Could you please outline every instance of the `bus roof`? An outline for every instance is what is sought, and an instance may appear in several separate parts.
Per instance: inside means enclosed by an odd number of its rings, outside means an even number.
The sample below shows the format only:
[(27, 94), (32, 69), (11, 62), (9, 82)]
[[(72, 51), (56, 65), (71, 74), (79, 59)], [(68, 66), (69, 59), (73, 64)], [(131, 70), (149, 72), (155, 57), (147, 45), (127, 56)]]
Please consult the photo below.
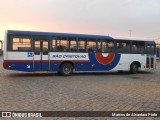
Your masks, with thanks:
[(116, 36), (114, 36), (113, 39), (127, 40), (131, 40), (135, 41), (133, 40), (138, 41), (155, 41), (152, 39), (146, 38), (142, 38), (130, 37)]
[(99, 35), (95, 35), (81, 34), (66, 33), (62, 33), (50, 32), (42, 32), (28, 31), (22, 31), (8, 30), (8, 34), (15, 34), (30, 35), (35, 35), (50, 36), (56, 36), (69, 37), (73, 37), (88, 38), (92, 38), (107, 39), (114, 39), (112, 37), (108, 36)]
[(96, 35), (82, 34), (66, 33), (49, 32), (45, 32), (29, 31), (25, 31), (11, 30), (7, 30), (8, 34), (13, 34), (28, 35), (35, 35), (50, 36), (55, 36), (70, 37), (76, 37), (85, 38), (89, 38), (104, 39), (110, 39), (114, 40), (115, 39), (122, 40), (126, 40), (141, 41), (155, 41), (152, 39), (145, 38), (141, 38), (125, 37), (114, 37), (102, 35)]

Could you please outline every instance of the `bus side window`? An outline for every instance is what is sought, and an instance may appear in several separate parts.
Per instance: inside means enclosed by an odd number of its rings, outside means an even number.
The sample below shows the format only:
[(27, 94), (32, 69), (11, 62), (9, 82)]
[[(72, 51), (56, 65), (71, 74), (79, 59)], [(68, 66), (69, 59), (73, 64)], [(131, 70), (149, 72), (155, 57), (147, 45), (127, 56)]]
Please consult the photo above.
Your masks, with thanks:
[(110, 53), (114, 52), (114, 41), (112, 41), (108, 40), (110, 41), (104, 40), (102, 42), (102, 52)]
[(116, 52), (123, 53), (130, 53), (130, 43), (131, 42), (127, 41), (119, 40), (121, 41), (116, 41)]
[(88, 39), (87, 42), (87, 52), (96, 52), (96, 39)]
[(125, 41), (121, 44), (123, 44), (124, 53), (130, 53), (130, 49), (131, 45), (130, 41)]
[(49, 49), (49, 45), (48, 41), (43, 41), (43, 55), (48, 55)]
[(123, 45), (122, 44), (122, 40), (118, 40), (120, 41), (116, 41), (116, 47), (115, 51), (119, 53), (122, 53)]
[(108, 53), (114, 53), (115, 52), (114, 47), (115, 47), (114, 42), (115, 41), (108, 41)]
[(140, 41), (132, 41), (132, 53), (135, 53), (144, 54), (145, 50), (145, 46), (144, 42)]
[(151, 55), (154, 55), (155, 53), (155, 48), (152, 44), (151, 49)]
[(102, 52), (108, 52), (108, 47), (106, 39), (105, 41), (102, 41)]
[(77, 52), (77, 42), (76, 38), (66, 37), (53, 37), (52, 42), (52, 51), (65, 52)]
[(97, 52), (102, 52), (102, 40), (97, 40)]
[(34, 41), (34, 54), (36, 55), (40, 55), (40, 41)]
[(77, 42), (76, 38), (68, 38), (70, 42), (70, 46), (69, 47), (71, 52), (77, 52)]
[(52, 51), (56, 51), (56, 37), (53, 37), (52, 42)]
[(86, 41), (88, 40), (81, 38), (78, 40), (78, 51), (81, 52), (86, 52)]
[(57, 51), (60, 52), (68, 52), (69, 50), (69, 42), (66, 37), (61, 37), (57, 39)]
[(139, 42), (138, 49), (139, 52), (140, 50), (140, 53), (144, 54), (145, 52), (145, 43), (143, 42)]
[(27, 36), (16, 36), (12, 38), (12, 49), (10, 50), (17, 51), (30, 51), (31, 49), (31, 39)]

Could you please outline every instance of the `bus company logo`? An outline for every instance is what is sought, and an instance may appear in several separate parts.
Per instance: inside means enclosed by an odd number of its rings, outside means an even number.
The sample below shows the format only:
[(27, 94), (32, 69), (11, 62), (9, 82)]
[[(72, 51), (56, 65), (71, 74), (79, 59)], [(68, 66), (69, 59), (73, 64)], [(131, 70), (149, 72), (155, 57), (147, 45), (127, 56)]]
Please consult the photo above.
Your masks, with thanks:
[(117, 67), (115, 66), (119, 63), (121, 56), (121, 54), (117, 53), (98, 53), (94, 55), (96, 56), (95, 57), (98, 63), (104, 65), (103, 69), (105, 70), (108, 69), (106, 70), (111, 70), (115, 67)]
[(111, 53), (107, 54), (109, 53), (102, 54), (104, 53), (97, 53), (96, 56), (97, 61), (101, 64), (102, 64), (106, 65), (111, 63), (114, 59), (115, 58), (115, 54)]

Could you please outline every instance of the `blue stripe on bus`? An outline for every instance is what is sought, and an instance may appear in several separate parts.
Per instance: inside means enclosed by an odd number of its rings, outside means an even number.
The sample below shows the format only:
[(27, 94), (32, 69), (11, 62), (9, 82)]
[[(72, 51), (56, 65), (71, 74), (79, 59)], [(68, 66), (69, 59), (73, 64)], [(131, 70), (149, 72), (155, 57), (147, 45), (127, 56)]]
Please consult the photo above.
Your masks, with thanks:
[[(116, 67), (120, 60), (121, 56), (121, 54), (115, 54), (115, 56), (112, 61), (108, 64), (105, 65), (98, 62), (96, 58), (95, 53), (90, 53), (89, 56), (90, 62), (75, 62), (74, 64), (76, 72), (77, 71), (109, 71)], [(57, 62), (56, 64), (58, 64)], [(59, 69), (58, 67), (57, 69)]]
[(22, 71), (29, 72), (33, 72), (33, 63), (31, 62), (6, 62), (6, 64), (7, 68), (5, 69), (12, 70)]
[[(23, 63), (23, 60), (19, 61), (21, 62), (16, 61), (16, 62), (9, 60), (9, 62), (6, 61), (6, 63), (7, 69), (14, 70), (30, 72), (37, 71), (55, 71), (53, 72), (57, 71), (58, 73), (60, 66), (60, 65), (62, 62), (63, 61), (57, 62), (42, 62), (42, 64), (39, 60), (39, 62), (34, 62), (33, 64), (33, 61), (26, 62), (26, 59)], [(114, 56), (113, 60), (112, 58), (109, 64), (101, 64), (101, 63), (97, 61), (96, 54), (94, 53), (90, 53), (89, 56), (90, 63), (89, 61), (87, 62), (80, 62), (78, 59), (78, 62), (73, 61), (74, 67), (75, 65), (75, 70), (78, 71), (109, 71), (116, 67), (120, 60), (121, 56), (121, 54), (116, 53)], [(71, 61), (72, 63), (72, 60)]]

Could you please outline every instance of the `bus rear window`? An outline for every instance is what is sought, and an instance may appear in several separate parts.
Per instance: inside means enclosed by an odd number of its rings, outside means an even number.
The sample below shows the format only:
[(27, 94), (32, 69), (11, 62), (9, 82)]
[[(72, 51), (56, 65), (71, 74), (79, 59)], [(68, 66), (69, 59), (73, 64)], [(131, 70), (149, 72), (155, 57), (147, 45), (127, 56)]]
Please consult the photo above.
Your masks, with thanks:
[(31, 39), (28, 37), (13, 37), (12, 40), (12, 50), (15, 51), (26, 51), (31, 50)]

